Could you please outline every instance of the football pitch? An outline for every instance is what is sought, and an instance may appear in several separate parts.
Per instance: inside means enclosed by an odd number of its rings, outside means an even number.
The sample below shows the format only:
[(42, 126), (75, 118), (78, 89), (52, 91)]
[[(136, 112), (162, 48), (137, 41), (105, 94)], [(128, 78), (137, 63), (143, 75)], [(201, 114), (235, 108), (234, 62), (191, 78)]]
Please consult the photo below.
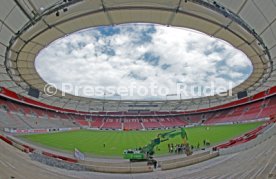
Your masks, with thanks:
[[(55, 133), (47, 134), (39, 134), (23, 135), (19, 137), (32, 142), (32, 143), (36, 143), (46, 147), (54, 148), (72, 152), (76, 148), (85, 153), (100, 156), (122, 156), (123, 151), (126, 149), (131, 149), (141, 147), (151, 142), (149, 141), (157, 136), (157, 134), (172, 131), (173, 129), (169, 130), (141, 131), (106, 131), (84, 130), (72, 131)], [(213, 145), (226, 141), (230, 139), (241, 135), (249, 131), (254, 129), (262, 124), (262, 122), (256, 122), (254, 123), (213, 126), (206, 127), (206, 126), (187, 128), (186, 127), (186, 131), (188, 136), (188, 141), (190, 145), (196, 146), (199, 144), (203, 148), (203, 140), (207, 140)], [(162, 143), (158, 146), (158, 150), (156, 151), (156, 155), (168, 154), (168, 143), (177, 144), (181, 144), (182, 140), (180, 136), (175, 137)]]

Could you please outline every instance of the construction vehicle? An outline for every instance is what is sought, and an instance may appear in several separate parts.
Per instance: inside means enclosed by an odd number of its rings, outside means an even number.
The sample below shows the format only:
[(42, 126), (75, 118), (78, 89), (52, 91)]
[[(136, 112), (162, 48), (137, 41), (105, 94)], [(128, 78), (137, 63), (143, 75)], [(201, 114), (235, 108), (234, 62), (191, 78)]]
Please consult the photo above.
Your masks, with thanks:
[(182, 140), (183, 140), (182, 143), (185, 147), (185, 154), (187, 155), (191, 155), (192, 153), (190, 149), (188, 142), (187, 144), (188, 137), (186, 132), (184, 128), (181, 128), (180, 131), (174, 130), (169, 132), (163, 133), (158, 134), (156, 138), (152, 140), (151, 141), (149, 144), (143, 147), (140, 147), (136, 149), (132, 149), (124, 150), (123, 157), (124, 159), (128, 159), (131, 161), (141, 161), (150, 160), (152, 159), (155, 152), (154, 150), (156, 146), (160, 145), (159, 144), (177, 136), (181, 136)]

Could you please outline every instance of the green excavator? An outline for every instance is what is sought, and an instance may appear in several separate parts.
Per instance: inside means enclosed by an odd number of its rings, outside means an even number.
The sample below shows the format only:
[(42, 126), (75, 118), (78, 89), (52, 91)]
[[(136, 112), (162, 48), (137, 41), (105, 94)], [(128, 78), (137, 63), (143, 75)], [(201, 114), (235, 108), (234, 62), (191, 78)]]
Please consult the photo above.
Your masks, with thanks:
[(153, 156), (155, 152), (154, 150), (156, 146), (160, 145), (159, 144), (177, 136), (181, 136), (182, 140), (182, 143), (185, 147), (185, 153), (186, 155), (190, 155), (192, 154), (192, 150), (191, 152), (188, 142), (187, 144), (188, 137), (186, 132), (184, 128), (181, 128), (180, 131), (174, 130), (169, 132), (163, 133), (158, 134), (156, 138), (152, 140), (151, 141), (149, 144), (143, 147), (140, 147), (136, 149), (132, 149), (124, 150), (123, 157), (124, 159), (128, 159), (131, 161), (143, 161), (152, 159)]

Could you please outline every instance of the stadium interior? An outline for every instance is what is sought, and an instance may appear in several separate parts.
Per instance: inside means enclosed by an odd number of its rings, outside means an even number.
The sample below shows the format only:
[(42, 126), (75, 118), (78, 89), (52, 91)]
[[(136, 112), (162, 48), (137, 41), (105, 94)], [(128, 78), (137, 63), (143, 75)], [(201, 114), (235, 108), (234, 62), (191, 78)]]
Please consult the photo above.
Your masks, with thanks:
[[(257, 1), (201, 0), (146, 0), (140, 1), (126, 0), (12, 0), (1, 2), (0, 11), (0, 146), (0, 178), (139, 178), (276, 178), (276, 33), (276, 0)], [(244, 53), (252, 63), (253, 71), (247, 79), (232, 89), (232, 95), (221, 96), (217, 95), (186, 99), (146, 100), (120, 100), (89, 98), (74, 95), (58, 90), (52, 95), (46, 94), (44, 87), (48, 85), (35, 68), (35, 60), (39, 52), (56, 40), (83, 29), (101, 26), (114, 26), (129, 23), (149, 23), (175, 27), (183, 27), (196, 30), (225, 41)], [(37, 140), (27, 140), (24, 136), (52, 135), (58, 133), (71, 133), (78, 131), (96, 132), (100, 146), (98, 150), (108, 150), (109, 141), (101, 143), (101, 132), (115, 132), (132, 135), (131, 132), (139, 132), (135, 138), (128, 137), (128, 141), (115, 141), (119, 144), (140, 141), (138, 136), (143, 134), (143, 145), (152, 142), (147, 147), (133, 146), (132, 154), (151, 147), (155, 150), (164, 150), (166, 142), (177, 136), (181, 136), (182, 144), (175, 147), (184, 147), (183, 152), (172, 152), (169, 144), (169, 153), (165, 155), (154, 155), (144, 152), (146, 159), (140, 162), (122, 159), (122, 156), (99, 156), (93, 153), (79, 151), (78, 146), (74, 146), (75, 151), (66, 150), (66, 146), (56, 148), (42, 144)], [(204, 145), (191, 148), (188, 143), (193, 140), (182, 131), (199, 127), (206, 132), (212, 132), (214, 126), (223, 127), (233, 125), (250, 124), (260, 122), (256, 127), (238, 135), (232, 132), (232, 139), (227, 138), (207, 145), (203, 135)], [(68, 139), (68, 146), (72, 140), (86, 139), (86, 135), (79, 138), (63, 138), (46, 141), (52, 143)], [(161, 131), (153, 141), (149, 133), (153, 131)], [(115, 146), (109, 150), (116, 150)]]

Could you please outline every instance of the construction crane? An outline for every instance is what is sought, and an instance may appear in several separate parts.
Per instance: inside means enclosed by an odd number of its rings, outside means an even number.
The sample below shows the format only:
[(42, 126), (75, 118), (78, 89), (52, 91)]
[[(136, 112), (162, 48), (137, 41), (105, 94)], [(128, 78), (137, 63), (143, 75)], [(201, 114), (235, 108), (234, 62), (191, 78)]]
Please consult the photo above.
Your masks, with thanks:
[(182, 140), (182, 143), (185, 147), (185, 151), (186, 155), (191, 155), (192, 153), (190, 149), (188, 142), (187, 144), (188, 137), (186, 132), (184, 128), (181, 128), (180, 131), (174, 130), (169, 132), (163, 133), (158, 134), (156, 138), (152, 140), (151, 141), (149, 144), (143, 147), (140, 147), (136, 149), (132, 149), (124, 150), (123, 157), (124, 159), (128, 159), (131, 161), (137, 161), (148, 160), (152, 159), (155, 152), (154, 149), (157, 146), (161, 143), (166, 141), (177, 136), (181, 136)]

